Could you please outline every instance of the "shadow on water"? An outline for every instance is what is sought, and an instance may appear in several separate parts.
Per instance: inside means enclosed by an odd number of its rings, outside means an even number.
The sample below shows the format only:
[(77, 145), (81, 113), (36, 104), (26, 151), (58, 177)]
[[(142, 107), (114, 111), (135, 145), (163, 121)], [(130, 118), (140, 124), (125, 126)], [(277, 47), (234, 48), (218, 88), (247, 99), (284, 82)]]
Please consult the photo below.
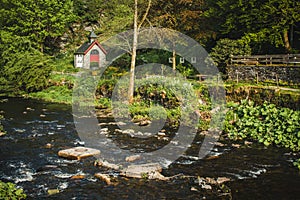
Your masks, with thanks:
[[(160, 181), (140, 179), (129, 179), (118, 176), (118, 173), (107, 169), (94, 167), (95, 158), (88, 158), (81, 161), (73, 161), (64, 159), (57, 156), (59, 150), (85, 144), (80, 139), (75, 129), (70, 106), (16, 98), (11, 98), (0, 104), (0, 111), (4, 112), (3, 126), (8, 133), (0, 138), (0, 180), (16, 183), (18, 187), (23, 187), (29, 199), (45, 198), (54, 199), (206, 199), (229, 199), (229, 196), (220, 196), (217, 190), (201, 190), (197, 181), (197, 177), (227, 177), (233, 180), (225, 184), (232, 194), (233, 199), (298, 199), (300, 192), (300, 174), (292, 164), (295, 155), (283, 149), (270, 147), (266, 148), (260, 145), (253, 144), (249, 146), (242, 144), (238, 148), (233, 146), (230, 141), (222, 141), (221, 145), (216, 145), (207, 159), (198, 160), (196, 156), (204, 136), (197, 135), (192, 145), (185, 155), (181, 157), (162, 172), (166, 176), (171, 176), (179, 174), (184, 174), (186, 178), (177, 178), (167, 181)], [(109, 185), (93, 176), (98, 172), (108, 173), (117, 179), (117, 185)], [(102, 119), (113, 135), (116, 127), (108, 124), (112, 119)], [(49, 196), (48, 191), (53, 188), (60, 193)], [(77, 179), (75, 175), (84, 175), (84, 178)]]

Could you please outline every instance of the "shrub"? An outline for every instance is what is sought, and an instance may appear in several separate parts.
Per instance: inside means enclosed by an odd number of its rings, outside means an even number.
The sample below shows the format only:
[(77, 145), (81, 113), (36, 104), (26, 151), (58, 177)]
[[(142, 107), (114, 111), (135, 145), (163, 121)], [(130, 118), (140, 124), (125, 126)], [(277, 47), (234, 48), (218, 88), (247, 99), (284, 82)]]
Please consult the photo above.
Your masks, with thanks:
[(212, 50), (210, 54), (214, 61), (217, 65), (220, 71), (225, 74), (226, 72), (226, 65), (229, 60), (231, 54), (232, 55), (250, 55), (251, 53), (251, 49), (249, 45), (246, 40), (241, 40), (243, 39), (237, 40), (233, 40), (226, 38), (218, 41), (216, 45)]
[(18, 200), (27, 198), (25, 192), (24, 194), (22, 189), (17, 189), (15, 185), (15, 184), (8, 182), (9, 183), (5, 183), (1, 181), (0, 182), (0, 199), (7, 199)]
[(298, 167), (299, 171), (300, 169), (300, 159), (299, 159), (294, 162), (294, 166)]
[(260, 142), (267, 146), (272, 144), (288, 148), (294, 151), (300, 151), (300, 111), (296, 111), (286, 108), (278, 108), (273, 104), (264, 103), (263, 105), (259, 106), (255, 106), (253, 101), (242, 100), (240, 105), (233, 103), (229, 104), (230, 109), (227, 114), (227, 119), (225, 125), (225, 131), (231, 139), (240, 139), (251, 138)]

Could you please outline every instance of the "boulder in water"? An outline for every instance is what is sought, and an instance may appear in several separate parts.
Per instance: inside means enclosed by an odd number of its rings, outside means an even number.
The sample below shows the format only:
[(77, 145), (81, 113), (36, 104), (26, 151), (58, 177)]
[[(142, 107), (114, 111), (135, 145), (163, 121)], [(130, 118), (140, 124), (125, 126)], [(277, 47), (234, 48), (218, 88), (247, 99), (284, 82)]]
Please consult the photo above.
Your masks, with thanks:
[(100, 150), (95, 149), (91, 148), (83, 147), (76, 147), (72, 148), (63, 150), (60, 150), (58, 153), (59, 156), (62, 157), (70, 159), (75, 159), (79, 160), (84, 158), (94, 156), (100, 154)]

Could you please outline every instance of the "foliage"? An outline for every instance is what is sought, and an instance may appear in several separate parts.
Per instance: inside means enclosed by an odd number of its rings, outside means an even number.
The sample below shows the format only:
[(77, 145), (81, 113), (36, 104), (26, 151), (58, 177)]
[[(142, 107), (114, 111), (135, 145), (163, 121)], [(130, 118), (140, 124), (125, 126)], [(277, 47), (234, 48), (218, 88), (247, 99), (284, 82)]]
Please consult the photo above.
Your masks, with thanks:
[[(112, 79), (100, 79), (97, 84), (96, 95), (97, 98), (102, 98), (104, 97), (111, 98), (113, 90), (117, 81), (115, 78), (110, 78)], [(118, 76), (117, 72), (115, 75)]]
[(30, 93), (28, 96), (33, 98), (45, 100), (45, 101), (56, 102), (60, 103), (71, 104), (72, 102), (72, 91), (67, 85), (63, 85), (61, 86), (52, 86), (42, 91), (33, 93)]
[(244, 100), (239, 104), (230, 103), (229, 106), (230, 110), (228, 111), (226, 123), (224, 132), (228, 133), (229, 138), (236, 139), (240, 139), (251, 138), (260, 142), (267, 146), (272, 144), (288, 148), (294, 151), (300, 151), (300, 111), (296, 111), (286, 108), (278, 108), (273, 104), (269, 104), (265, 103), (260, 106), (255, 106), (253, 102), (248, 100)]
[(125, 31), (131, 28), (132, 28), (133, 20), (133, 6), (132, 2), (123, 0), (112, 0), (101, 3), (101, 9), (100, 26), (97, 32), (101, 33), (101, 37), (102, 39), (106, 39), (120, 32)]
[(123, 110), (127, 111), (128, 107), (132, 118), (136, 119), (146, 119), (155, 120), (162, 119), (167, 121), (173, 125), (177, 125), (181, 123), (185, 125), (191, 125), (196, 116), (195, 113), (199, 104), (196, 97), (199, 94), (193, 89), (193, 85), (187, 81), (172, 77), (164, 77), (163, 79), (159, 76), (152, 76), (145, 78), (136, 80), (135, 97), (134, 102), (128, 106), (124, 105), (123, 101), (127, 101), (126, 97), (127, 91), (126, 83), (118, 82), (117, 94), (119, 98), (114, 100), (114, 108), (119, 109), (119, 113), (127, 113), (122, 111)]
[[(247, 1), (225, 0), (210, 0), (206, 1), (208, 9), (204, 14), (209, 19), (215, 19), (217, 25), (213, 28), (223, 37), (229, 37), (233, 39), (238, 39), (245, 36), (251, 39), (251, 43), (256, 46), (257, 53), (268, 52), (267, 47), (284, 47), (289, 51), (290, 41), (285, 36), (289, 31), (293, 31), (291, 27), (296, 25), (300, 18), (299, 7), (300, 9), (300, 2), (296, 0), (251, 0)], [(265, 44), (269, 44), (263, 49), (260, 48)]]
[(101, 17), (102, 14), (103, 16), (103, 0), (92, 0), (94, 1), (86, 0), (73, 0), (74, 8), (74, 14), (83, 22), (87, 22), (90, 24), (95, 24), (100, 23)]
[(24, 193), (22, 189), (17, 189), (15, 185), (15, 184), (8, 182), (9, 183), (5, 183), (1, 181), (0, 182), (0, 199), (6, 199), (19, 200), (24, 199), (26, 198), (26, 194)]
[(173, 29), (188, 35), (196, 39), (208, 37), (211, 35), (211, 31), (207, 31), (207, 24), (203, 22), (200, 14), (203, 12), (204, 1), (179, 0), (170, 1), (158, 0), (154, 3), (152, 11), (150, 11), (151, 18), (151, 22), (155, 25), (159, 27), (165, 27)]
[(96, 99), (95, 102), (95, 107), (98, 108), (111, 108), (111, 100), (110, 98), (102, 97), (103, 98)]
[(64, 73), (73, 73), (78, 72), (78, 68), (74, 68), (74, 60), (73, 53), (66, 53), (64, 54), (60, 54), (53, 59), (53, 71)]
[(300, 159), (299, 159), (294, 162), (294, 166), (298, 167), (299, 171), (300, 169)]
[(12, 33), (12, 34), (25, 37), (31, 41), (33, 47), (38, 49), (43, 53), (46, 46), (47, 48), (46, 50), (53, 49), (57, 40), (57, 36), (62, 36), (67, 27), (68, 24), (73, 21), (74, 16), (72, 12), (72, 0), (64, 0), (60, 1), (54, 0), (11, 0), (9, 1), (5, 0), (1, 0), (0, 21), (0, 25), (1, 29)]
[(195, 68), (194, 68), (189, 64), (181, 64), (181, 63), (177, 65), (176, 68), (177, 71), (181, 73), (180, 74), (184, 76), (184, 77), (188, 77), (194, 75), (198, 73)]
[(40, 90), (46, 87), (48, 82), (47, 78), (49, 77), (52, 67), (50, 58), (31, 47), (31, 42), (26, 38), (17, 36), (5, 31), (0, 31), (0, 53), (1, 57), (0, 64), (1, 71), (0, 72), (1, 77), (0, 81), (0, 89), (3, 93), (8, 92), (17, 94), (23, 92), (31, 92)]
[(229, 61), (231, 55), (250, 55), (251, 53), (251, 49), (248, 43), (244, 40), (238, 39), (240, 40), (233, 40), (226, 38), (218, 41), (216, 45), (212, 50), (210, 54), (210, 55), (219, 68), (220, 71), (224, 73), (226, 72), (226, 68), (225, 70), (226, 65)]

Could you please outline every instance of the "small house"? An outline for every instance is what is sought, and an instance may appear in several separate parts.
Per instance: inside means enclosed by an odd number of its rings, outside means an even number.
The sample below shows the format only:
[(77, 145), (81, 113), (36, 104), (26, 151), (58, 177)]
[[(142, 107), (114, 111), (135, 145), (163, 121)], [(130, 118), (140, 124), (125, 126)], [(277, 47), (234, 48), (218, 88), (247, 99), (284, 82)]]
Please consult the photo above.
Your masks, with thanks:
[(94, 69), (92, 70), (98, 69), (104, 66), (106, 61), (106, 55), (107, 53), (97, 40), (97, 36), (92, 30), (89, 36), (89, 41), (80, 46), (78, 49), (74, 54), (74, 66), (78, 68), (89, 69)]

